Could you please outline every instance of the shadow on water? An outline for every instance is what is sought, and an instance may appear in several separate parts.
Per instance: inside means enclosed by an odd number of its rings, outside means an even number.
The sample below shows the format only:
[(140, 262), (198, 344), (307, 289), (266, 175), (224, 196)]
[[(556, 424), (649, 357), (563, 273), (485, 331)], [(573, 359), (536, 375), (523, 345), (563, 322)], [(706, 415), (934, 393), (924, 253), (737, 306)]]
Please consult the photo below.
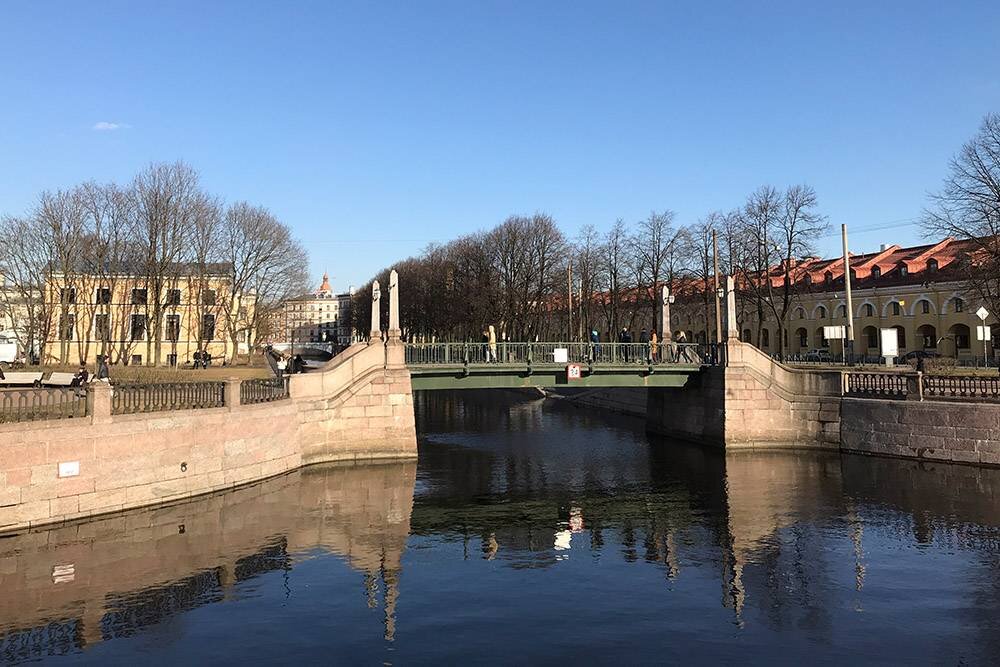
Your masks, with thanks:
[(659, 660), (842, 661), (978, 662), (1000, 653), (1000, 470), (810, 452), (743, 452), (727, 454), (644, 435), (643, 422), (504, 392), (424, 393), (416, 395), (420, 463), (312, 467), (244, 489), (180, 504), (0, 539), (0, 662), (49, 659), (133, 662), (154, 656), (161, 662), (395, 661), (451, 664), (473, 655), (482, 663), (569, 660), (603, 663)]

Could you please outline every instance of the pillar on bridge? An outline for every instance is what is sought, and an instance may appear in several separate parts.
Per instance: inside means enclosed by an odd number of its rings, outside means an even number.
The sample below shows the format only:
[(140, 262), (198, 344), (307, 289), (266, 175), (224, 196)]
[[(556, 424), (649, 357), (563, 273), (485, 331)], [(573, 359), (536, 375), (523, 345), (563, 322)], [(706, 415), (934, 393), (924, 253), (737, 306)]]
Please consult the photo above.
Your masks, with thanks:
[(389, 340), (399, 340), (401, 333), (399, 318), (398, 274), (394, 268), (390, 273), (389, 282), (389, 323), (387, 335)]
[(740, 335), (736, 313), (735, 282), (733, 275), (726, 276), (725, 288), (726, 308), (726, 327), (725, 336), (726, 340), (738, 340)]
[(379, 280), (374, 280), (372, 286), (372, 299), (371, 326), (369, 344), (373, 344), (381, 340), (380, 311), (380, 297), (381, 299)]
[(672, 343), (672, 330), (670, 316), (670, 288), (662, 285), (660, 297), (660, 320), (659, 324), (660, 338), (661, 343), (665, 345)]

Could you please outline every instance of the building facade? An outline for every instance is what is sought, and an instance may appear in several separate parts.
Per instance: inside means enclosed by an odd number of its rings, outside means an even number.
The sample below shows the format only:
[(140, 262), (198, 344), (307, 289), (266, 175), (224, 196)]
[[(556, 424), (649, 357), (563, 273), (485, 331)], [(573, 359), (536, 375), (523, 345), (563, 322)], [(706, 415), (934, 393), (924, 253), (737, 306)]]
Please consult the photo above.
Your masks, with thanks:
[[(993, 342), (1000, 348), (1000, 333), (994, 325), (991, 331), (994, 341), (977, 340), (977, 326), (983, 323), (975, 313), (983, 304), (968, 288), (964, 271), (976, 250), (969, 243), (948, 238), (934, 244), (910, 247), (884, 246), (877, 252), (850, 256), (854, 330), (854, 353), (874, 359), (881, 356), (880, 329), (894, 329), (900, 356), (919, 349), (958, 359), (995, 358)], [(746, 286), (738, 287), (738, 316), (741, 339), (773, 355), (782, 347), (785, 354), (800, 355), (815, 351), (827, 351), (837, 356), (845, 351), (843, 341), (825, 339), (823, 327), (847, 325), (847, 308), (843, 259), (808, 258), (798, 262), (790, 273), (795, 283), (793, 302), (785, 319), (783, 346), (779, 346), (777, 321), (769, 306), (758, 308), (758, 302), (748, 296)], [(681, 300), (672, 310), (671, 319), (675, 336), (682, 330), (690, 342), (714, 340), (714, 305), (707, 327), (704, 300), (692, 297)], [(776, 266), (769, 275), (774, 299), (779, 299), (784, 282), (784, 270)], [(991, 313), (985, 324), (995, 325), (998, 319)]]
[(45, 286), (48, 321), (44, 350), (41, 356), (43, 363), (62, 363), (93, 362), (97, 355), (106, 355), (112, 363), (172, 366), (190, 364), (206, 355), (217, 364), (237, 353), (248, 353), (248, 323), (252, 321), (255, 297), (231, 293), (229, 274), (224, 265), (218, 265), (206, 270), (193, 271), (190, 267), (176, 267), (169, 278), (158, 281), (139, 275), (54, 274)]
[(280, 342), (295, 343), (328, 343), (340, 346), (346, 346), (353, 342), (350, 313), (350, 306), (354, 288), (343, 294), (335, 294), (330, 284), (328, 274), (324, 273), (320, 287), (315, 291), (285, 301), (279, 313), (280, 322), (278, 327)]

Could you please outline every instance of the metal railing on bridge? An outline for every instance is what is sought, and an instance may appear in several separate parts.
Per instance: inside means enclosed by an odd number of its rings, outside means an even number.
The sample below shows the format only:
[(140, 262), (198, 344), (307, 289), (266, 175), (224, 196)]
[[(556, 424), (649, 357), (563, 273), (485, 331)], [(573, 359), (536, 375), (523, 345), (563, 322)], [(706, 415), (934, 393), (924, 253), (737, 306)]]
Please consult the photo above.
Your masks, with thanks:
[(169, 383), (123, 384), (113, 384), (112, 403), (112, 414), (117, 415), (154, 412), (224, 407), (225, 382), (171, 382)]
[[(410, 366), (441, 366), (494, 364), (512, 366), (577, 364), (595, 366), (713, 365), (719, 362), (718, 346), (693, 343), (669, 344), (627, 343), (500, 342), (493, 346), (482, 343), (407, 343), (405, 347), (405, 363)], [(565, 361), (557, 351), (565, 349)]]
[(289, 398), (289, 384), (290, 378), (286, 376), (271, 378), (259, 378), (244, 380), (240, 383), (240, 401), (241, 405), (270, 402)]

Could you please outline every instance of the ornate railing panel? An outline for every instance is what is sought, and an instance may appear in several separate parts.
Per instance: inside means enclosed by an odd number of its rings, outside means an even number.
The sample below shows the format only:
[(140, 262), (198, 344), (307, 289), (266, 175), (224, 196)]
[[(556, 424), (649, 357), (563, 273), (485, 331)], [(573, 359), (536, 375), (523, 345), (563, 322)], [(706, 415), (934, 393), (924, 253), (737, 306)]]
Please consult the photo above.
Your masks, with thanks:
[[(499, 342), (492, 346), (486, 343), (406, 343), (405, 358), (407, 365), (414, 366), (438, 365), (442, 366), (499, 364), (508, 366), (551, 365), (571, 363), (606, 367), (664, 365), (668, 364), (701, 365), (719, 363), (718, 349), (714, 346), (687, 343), (675, 344), (624, 343), (542, 342), (527, 343)], [(566, 361), (556, 361), (557, 349), (566, 349)]]
[(848, 395), (867, 396), (889, 398), (905, 398), (908, 390), (907, 376), (901, 374), (881, 373), (857, 373), (853, 372), (847, 374), (847, 385), (846, 390)]
[(1000, 399), (1000, 377), (954, 376), (947, 376), (925, 375), (923, 379), (923, 396), (930, 398), (983, 399)]
[(7, 423), (83, 417), (87, 414), (85, 388), (27, 388), (24, 389), (0, 390), (0, 423)]
[(281, 400), (289, 398), (289, 376), (271, 378), (243, 380), (240, 384), (240, 404), (255, 404)]
[(112, 415), (180, 410), (224, 407), (224, 382), (190, 382), (188, 383), (119, 384), (113, 386), (112, 401)]

